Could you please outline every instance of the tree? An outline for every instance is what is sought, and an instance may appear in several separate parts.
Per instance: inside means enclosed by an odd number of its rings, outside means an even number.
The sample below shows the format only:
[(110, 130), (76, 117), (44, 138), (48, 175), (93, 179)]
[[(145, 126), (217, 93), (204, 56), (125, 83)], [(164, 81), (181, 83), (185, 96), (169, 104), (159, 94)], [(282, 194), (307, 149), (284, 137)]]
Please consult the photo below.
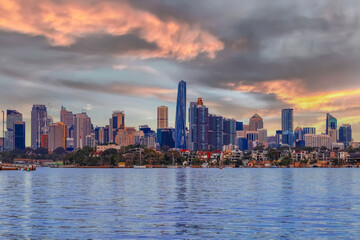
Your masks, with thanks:
[(280, 153), (275, 149), (270, 149), (267, 154), (266, 157), (267, 155), (267, 157), (271, 162), (275, 160), (278, 160), (280, 156)]
[(282, 166), (289, 166), (290, 165), (290, 161), (291, 161), (289, 157), (284, 157), (286, 158), (281, 159), (280, 164)]
[(65, 149), (63, 147), (60, 147), (56, 148), (53, 152), (53, 154), (58, 155), (65, 155), (66, 153)]

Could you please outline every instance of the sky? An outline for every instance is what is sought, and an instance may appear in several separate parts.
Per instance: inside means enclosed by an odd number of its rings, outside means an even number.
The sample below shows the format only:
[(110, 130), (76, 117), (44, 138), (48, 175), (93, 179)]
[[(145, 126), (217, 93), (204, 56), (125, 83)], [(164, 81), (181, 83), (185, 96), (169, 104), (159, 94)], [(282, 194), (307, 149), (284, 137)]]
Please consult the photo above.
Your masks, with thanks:
[(329, 112), (338, 119), (339, 124), (352, 124), (354, 140), (360, 141), (360, 49), (358, 45), (360, 38), (360, 1), (356, 0), (279, 0), (275, 1), (261, 0), (198, 0), (134, 0), (130, 1), (110, 0), (0, 0), (0, 109), (16, 109), (22, 113), (27, 126), (27, 145), (30, 144), (30, 112), (33, 104), (45, 104), (54, 121), (59, 121), (59, 112), (62, 105), (75, 113), (86, 111), (91, 118), (95, 127), (107, 125), (113, 110), (125, 110), (127, 126), (137, 127), (144, 124), (156, 129), (156, 110), (159, 105), (169, 106), (169, 125), (174, 126), (177, 84), (181, 79), (187, 82), (187, 103), (201, 97), (211, 113), (247, 122), (255, 112), (264, 118), (264, 127), (272, 134), (281, 127), (281, 108), (294, 108), (295, 126), (316, 126), (319, 133), (325, 131), (325, 113)]

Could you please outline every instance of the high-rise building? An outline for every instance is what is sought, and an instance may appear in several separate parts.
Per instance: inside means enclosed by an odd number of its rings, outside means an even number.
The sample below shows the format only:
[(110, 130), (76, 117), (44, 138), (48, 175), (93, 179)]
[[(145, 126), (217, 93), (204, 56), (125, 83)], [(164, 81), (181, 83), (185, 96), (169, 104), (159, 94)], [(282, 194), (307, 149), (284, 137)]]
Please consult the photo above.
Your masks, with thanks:
[(175, 127), (175, 146), (176, 148), (185, 149), (186, 147), (186, 82), (184, 81), (180, 81), (178, 85), (177, 104), (176, 108)]
[(224, 144), (223, 143), (223, 138), (224, 124), (223, 117), (221, 116), (214, 115), (210, 114), (209, 117), (209, 146), (210, 150), (221, 150)]
[(263, 118), (261, 118), (257, 113), (255, 114), (250, 118), (249, 123), (249, 131), (257, 131), (259, 129), (263, 129)]
[(328, 136), (329, 134), (331, 144), (337, 143), (338, 136), (338, 132), (337, 129), (328, 129)]
[(118, 130), (122, 130), (125, 129), (125, 115), (124, 111), (113, 111), (112, 118), (112, 140), (114, 141), (117, 134)]
[(157, 108), (157, 129), (163, 129), (168, 128), (168, 107), (166, 106), (161, 106)]
[(282, 138), (282, 144), (287, 145), (292, 148), (293, 146), (294, 148), (294, 134), (288, 130), (287, 129), (284, 133), (283, 131)]
[(316, 134), (306, 134), (304, 135), (305, 145), (307, 147), (317, 147), (318, 145), (318, 139)]
[(238, 122), (237, 120), (236, 125), (236, 131), (243, 131), (244, 130), (244, 126), (243, 122)]
[(86, 113), (80, 113), (74, 115), (74, 147), (75, 149), (82, 148), (87, 145), (86, 136), (91, 135), (91, 120), (87, 115)]
[(318, 141), (318, 146), (316, 146), (320, 148), (322, 147), (326, 147), (327, 149), (331, 149), (332, 147), (332, 145), (331, 140), (329, 135), (325, 134), (321, 134), (317, 136), (318, 140), (317, 143)]
[(304, 127), (303, 129), (303, 133), (304, 135), (307, 134), (316, 134), (316, 128), (314, 127)]
[(175, 143), (174, 138), (175, 129), (171, 128), (164, 128), (162, 129), (158, 129), (157, 132), (157, 142), (159, 143), (160, 147), (162, 147), (166, 146), (170, 148), (174, 148), (175, 147)]
[(339, 131), (339, 141), (340, 143), (344, 143), (344, 146), (347, 147), (349, 146), (352, 140), (352, 132), (351, 125), (347, 124), (344, 124), (340, 126)]
[(277, 147), (280, 147), (282, 143), (282, 133), (284, 133), (280, 130), (277, 130), (276, 133), (275, 138), (276, 136), (276, 143)]
[(25, 149), (25, 122), (21, 121), (22, 122), (16, 122), (18, 121), (14, 122), (14, 148), (17, 149)]
[(303, 139), (303, 137), (304, 133), (302, 128), (301, 127), (297, 127), (296, 129), (295, 127), (294, 134), (294, 139), (295, 143), (299, 141), (302, 141)]
[(67, 132), (67, 136), (69, 136), (71, 135), (69, 131), (71, 127), (73, 124), (74, 119), (74, 115), (73, 115), (72, 111), (67, 111), (65, 107), (62, 106), (61, 108), (60, 115), (60, 122), (61, 122), (65, 125)]
[(67, 133), (66, 126), (63, 122), (57, 122), (59, 123), (51, 124), (49, 128), (48, 141), (48, 150), (50, 153), (54, 151), (56, 149), (60, 147), (61, 147), (64, 149), (66, 149), (66, 142), (67, 136), (66, 131)]
[(264, 147), (268, 147), (268, 140), (267, 129), (259, 129), (257, 130), (258, 132), (258, 139), (259, 143), (263, 145)]
[(202, 99), (199, 97), (197, 102), (191, 102), (189, 110), (189, 132), (190, 130), (189, 137), (189, 146), (190, 150), (194, 151), (201, 150), (208, 150), (209, 146), (209, 118), (208, 109), (203, 103)]
[(223, 142), (224, 145), (235, 145), (236, 143), (236, 121), (235, 119), (231, 119), (225, 118), (223, 119), (224, 125)]
[(97, 145), (101, 145), (105, 144), (105, 128), (103, 127), (96, 127), (94, 131), (95, 133), (95, 140), (97, 144)]
[(5, 149), (7, 150), (11, 150), (15, 149), (15, 122), (22, 122), (23, 118), (22, 119), (22, 114), (15, 110), (7, 110), (7, 122), (6, 120), (7, 130), (5, 140)]
[(41, 143), (41, 135), (43, 135), (46, 131), (45, 127), (47, 120), (47, 110), (45, 105), (41, 105), (35, 104), (37, 105), (33, 105), (31, 113), (31, 147), (34, 149), (39, 148)]
[(293, 133), (293, 109), (282, 109), (282, 132), (288, 131), (292, 133)]
[(333, 129), (337, 130), (337, 119), (334, 117), (329, 113), (327, 113), (326, 116), (326, 134), (329, 134), (329, 129)]

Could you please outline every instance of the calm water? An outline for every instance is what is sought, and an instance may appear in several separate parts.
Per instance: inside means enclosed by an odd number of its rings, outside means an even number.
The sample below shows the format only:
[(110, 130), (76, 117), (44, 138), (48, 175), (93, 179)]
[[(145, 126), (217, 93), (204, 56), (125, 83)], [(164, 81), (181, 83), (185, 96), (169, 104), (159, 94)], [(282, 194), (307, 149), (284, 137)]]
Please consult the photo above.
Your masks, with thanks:
[(293, 238), (303, 239), (360, 238), (360, 169), (179, 169), (60, 169), (38, 168), (36, 172), (0, 171), (0, 238), (19, 239), (29, 238), (58, 239), (175, 239), (234, 239)]

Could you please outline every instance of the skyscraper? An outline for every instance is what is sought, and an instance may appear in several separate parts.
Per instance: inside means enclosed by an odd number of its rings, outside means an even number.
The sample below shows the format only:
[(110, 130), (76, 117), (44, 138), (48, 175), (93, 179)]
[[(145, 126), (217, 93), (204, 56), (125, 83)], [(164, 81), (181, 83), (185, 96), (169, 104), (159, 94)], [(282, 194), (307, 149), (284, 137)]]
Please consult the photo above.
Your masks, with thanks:
[(37, 105), (33, 105), (31, 113), (31, 147), (34, 149), (39, 148), (41, 143), (41, 135), (45, 134), (44, 133), (44, 130), (45, 124), (47, 120), (47, 112), (46, 107), (45, 105), (41, 105), (35, 104)]
[(22, 114), (18, 112), (15, 110), (7, 110), (7, 122), (6, 120), (7, 129), (5, 141), (5, 149), (7, 150), (11, 150), (15, 149), (15, 122), (22, 122), (23, 118), (22, 119)]
[(25, 122), (21, 121), (20, 122), (16, 121), (15, 123), (14, 121), (14, 148), (17, 149), (25, 149)]
[(168, 107), (166, 106), (161, 106), (157, 108), (157, 129), (163, 129), (168, 128)]
[(337, 130), (337, 119), (334, 117), (329, 113), (327, 113), (326, 116), (326, 134), (329, 134), (329, 129), (333, 129)]
[(89, 135), (91, 135), (91, 121), (89, 117), (88, 117), (86, 113), (80, 113), (74, 115), (74, 147), (75, 149), (82, 148), (87, 145), (86, 138)]
[(190, 141), (189, 145), (190, 149), (194, 151), (199, 150), (208, 150), (209, 146), (209, 120), (208, 109), (203, 103), (202, 99), (199, 97), (197, 102), (191, 102), (189, 110), (189, 129), (190, 133), (189, 141)]
[(347, 124), (343, 124), (345, 125), (341, 125), (339, 129), (339, 142), (344, 143), (344, 146), (347, 147), (349, 146), (352, 140), (352, 132), (351, 125)]
[(258, 129), (262, 129), (263, 127), (263, 118), (261, 118), (257, 113), (255, 114), (250, 118), (249, 125), (249, 131), (257, 131)]
[(282, 138), (282, 144), (285, 144), (292, 148), (293, 146), (294, 148), (294, 135), (291, 131), (287, 130), (284, 133), (283, 131)]
[(303, 133), (304, 135), (307, 134), (316, 134), (316, 128), (314, 127), (304, 127), (303, 129)]
[(285, 133), (285, 131), (289, 131), (289, 132), (293, 133), (293, 109), (282, 109), (282, 132)]
[(57, 123), (50, 125), (49, 129), (48, 140), (48, 148), (49, 152), (53, 152), (56, 148), (61, 147), (64, 149), (66, 149), (66, 127), (64, 123), (62, 122), (58, 122), (60, 123)]
[(223, 117), (221, 116), (214, 115), (210, 114), (209, 117), (209, 144), (210, 150), (222, 150), (223, 145), (223, 138), (224, 124)]
[(112, 136), (112, 141), (115, 141), (115, 137), (117, 134), (119, 129), (120, 130), (124, 130), (125, 128), (125, 115), (124, 111), (113, 111), (112, 118)]
[(176, 108), (175, 127), (175, 146), (176, 148), (185, 149), (186, 147), (186, 82), (184, 81), (180, 81), (178, 85), (177, 104)]
[(67, 136), (69, 136), (71, 135), (69, 131), (72, 125), (73, 125), (74, 117), (73, 113), (71, 111), (67, 111), (65, 107), (62, 106), (61, 108), (60, 115), (60, 122), (61, 122), (65, 125), (67, 132)]
[(236, 143), (236, 121), (237, 120), (233, 119), (224, 118), (223, 121), (224, 126), (223, 139), (223, 143), (224, 145), (228, 145), (230, 144), (235, 145)]

